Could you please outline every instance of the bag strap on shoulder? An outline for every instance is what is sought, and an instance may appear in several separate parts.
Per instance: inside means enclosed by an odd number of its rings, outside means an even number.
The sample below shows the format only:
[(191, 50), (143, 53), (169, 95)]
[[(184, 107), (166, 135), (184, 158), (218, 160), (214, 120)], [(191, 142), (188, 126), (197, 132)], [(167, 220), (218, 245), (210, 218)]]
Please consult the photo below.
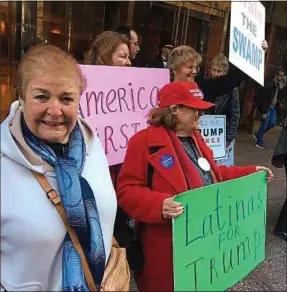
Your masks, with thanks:
[[(154, 170), (153, 166), (149, 163), (148, 162), (147, 178), (147, 187), (151, 189), (152, 187), (152, 183)], [(159, 149), (161, 147), (157, 146), (154, 146), (150, 148), (150, 155), (156, 153)]]
[[(54, 189), (53, 189), (44, 175), (32, 171), (34, 176), (41, 186), (49, 199), (53, 204), (57, 210), (62, 219), (65, 226), (69, 234), (73, 244), (78, 253), (79, 257), (80, 257), (83, 270), (89, 291), (97, 291), (97, 289), (92, 275), (85, 255), (81, 245), (77, 236), (73, 228), (69, 224), (67, 220), (66, 213), (62, 203), (60, 197)], [(117, 245), (116, 241), (113, 241), (113, 245)]]

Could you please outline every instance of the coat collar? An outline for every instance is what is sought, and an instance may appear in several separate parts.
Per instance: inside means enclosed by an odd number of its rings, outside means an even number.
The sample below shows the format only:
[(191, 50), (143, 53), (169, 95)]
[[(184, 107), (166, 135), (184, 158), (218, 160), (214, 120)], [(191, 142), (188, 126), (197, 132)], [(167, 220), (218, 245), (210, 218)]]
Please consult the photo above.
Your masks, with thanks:
[[(148, 145), (149, 149), (152, 147), (159, 147), (159, 150), (152, 154), (149, 154), (148, 161), (154, 168), (166, 181), (166, 182), (172, 186), (176, 193), (181, 193), (187, 191), (188, 189), (184, 173), (179, 162), (178, 158), (167, 131), (163, 126), (150, 126), (147, 128), (148, 134)], [(194, 140), (196, 140), (202, 154), (209, 162), (211, 166), (213, 172), (213, 176), (216, 181), (221, 181), (222, 179), (218, 168), (214, 160), (212, 155), (212, 151), (209, 149), (200, 133), (197, 131), (193, 133)], [(174, 159), (174, 164), (169, 168), (164, 168), (161, 163), (161, 159), (165, 156), (163, 155), (171, 155)]]
[[(168, 134), (168, 130), (165, 127), (161, 126), (150, 126), (147, 128), (148, 132), (148, 147), (160, 147), (170, 145), (173, 147), (171, 143), (171, 141)], [(197, 131), (193, 133), (194, 138), (198, 141), (198, 140), (202, 140), (203, 141), (201, 134)]]
[(147, 128), (148, 132), (148, 147), (159, 147), (168, 145), (170, 142), (170, 140), (166, 129), (162, 126), (150, 126)]
[[(148, 147), (159, 147), (159, 150), (152, 154), (149, 154), (148, 158), (148, 162), (152, 165), (156, 172), (158, 172), (166, 181), (174, 190), (176, 194), (184, 192), (188, 190), (187, 185), (184, 174), (178, 159), (174, 148), (170, 139), (167, 131), (164, 127), (150, 126), (148, 129)], [(173, 164), (167, 168), (163, 167), (162, 161), (166, 156), (171, 156), (173, 160)]]

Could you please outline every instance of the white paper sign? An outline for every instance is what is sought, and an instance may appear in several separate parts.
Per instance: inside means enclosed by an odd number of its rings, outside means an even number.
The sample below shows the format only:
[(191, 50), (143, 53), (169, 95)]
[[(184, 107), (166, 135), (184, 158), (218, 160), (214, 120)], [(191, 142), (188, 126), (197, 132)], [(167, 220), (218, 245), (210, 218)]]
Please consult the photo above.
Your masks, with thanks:
[(199, 130), (202, 136), (207, 144), (213, 151), (214, 155), (214, 159), (224, 158), (225, 157), (226, 134), (226, 116), (222, 115), (205, 115), (200, 118), (200, 128)]
[(229, 167), (235, 165), (235, 141), (234, 139), (226, 149), (226, 156), (227, 157), (216, 160), (217, 165), (224, 165)]
[(229, 61), (240, 69), (256, 81), (263, 86), (264, 84), (264, 52), (262, 48), (262, 41), (265, 40), (265, 7), (258, 1), (249, 2), (245, 1), (239, 1), (233, 2), (232, 0), (231, 7), (230, 36), (229, 51)]

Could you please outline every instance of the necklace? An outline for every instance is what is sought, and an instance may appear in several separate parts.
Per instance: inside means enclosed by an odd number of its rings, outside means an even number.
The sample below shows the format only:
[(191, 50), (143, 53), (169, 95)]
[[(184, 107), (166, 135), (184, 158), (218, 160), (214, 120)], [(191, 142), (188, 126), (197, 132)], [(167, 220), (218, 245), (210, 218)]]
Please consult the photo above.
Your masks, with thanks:
[(210, 173), (211, 168), (210, 164), (207, 159), (201, 156), (192, 138), (190, 137), (185, 137), (184, 140), (182, 136), (180, 139), (180, 140), (183, 146), (189, 157), (193, 162), (193, 163), (197, 165), (199, 169), (202, 173), (206, 179), (209, 184), (213, 183), (212, 182), (212, 177)]

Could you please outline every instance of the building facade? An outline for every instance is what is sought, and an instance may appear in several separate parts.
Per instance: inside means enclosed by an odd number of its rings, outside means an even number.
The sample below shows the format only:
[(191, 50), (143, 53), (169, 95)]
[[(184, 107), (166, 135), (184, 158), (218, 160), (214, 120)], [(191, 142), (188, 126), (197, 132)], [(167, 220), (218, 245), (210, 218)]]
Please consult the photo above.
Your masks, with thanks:
[(210, 2), (206, 1), (201, 2), (197, 1), (0, 1), (1, 57), (1, 121), (6, 117), (10, 105), (16, 98), (16, 69), (22, 55), (26, 52), (28, 48), (38, 43), (48, 43), (58, 46), (74, 55), (80, 63), (83, 59), (84, 54), (95, 37), (102, 31), (115, 29), (120, 25), (128, 25), (132, 27), (138, 32), (141, 50), (137, 60), (140, 66), (145, 66), (154, 59), (158, 51), (159, 44), (169, 43), (175, 46), (183, 44), (190, 45), (202, 54), (204, 60), (217, 54), (224, 44), (226, 27), (230, 3), (217, 1)]
[[(38, 43), (48, 43), (58, 46), (74, 55), (78, 61), (82, 62), (84, 54), (95, 37), (104, 30), (114, 30), (120, 25), (128, 25), (138, 32), (141, 51), (138, 56), (137, 63), (141, 66), (146, 66), (152, 62), (158, 52), (159, 44), (171, 44), (175, 46), (186, 44), (191, 46), (203, 55), (203, 66), (217, 54), (222, 51), (228, 54), (230, 1), (0, 1), (1, 70), (1, 84), (0, 88), (1, 96), (1, 121), (7, 116), (11, 102), (16, 99), (16, 69), (21, 57), (28, 48)], [(287, 38), (286, 28), (287, 6), (286, 2), (262, 1), (266, 8), (267, 21), (266, 32), (270, 47), (267, 59), (267, 72), (271, 72), (275, 64), (283, 64), (286, 60)], [(252, 106), (252, 93), (253, 83), (249, 82), (241, 91), (241, 99), (243, 111), (243, 121), (248, 120)]]

